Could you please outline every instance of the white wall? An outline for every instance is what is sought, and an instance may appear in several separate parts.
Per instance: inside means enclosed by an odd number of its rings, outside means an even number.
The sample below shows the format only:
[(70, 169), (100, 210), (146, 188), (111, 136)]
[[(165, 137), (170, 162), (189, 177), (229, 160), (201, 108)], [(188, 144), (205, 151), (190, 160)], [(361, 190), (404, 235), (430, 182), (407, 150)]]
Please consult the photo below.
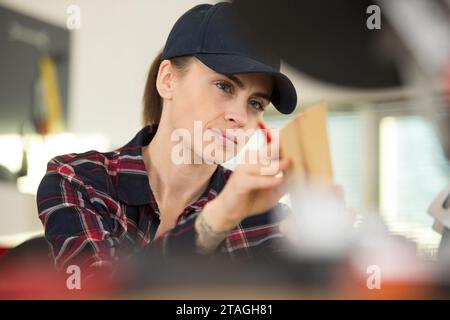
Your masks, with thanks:
[(6, 234), (19, 233), (34, 230), (38, 230), (42, 228), (40, 220), (39, 220), (34, 196), (17, 192), (17, 188), (12, 184), (0, 182), (0, 193), (2, 201), (0, 201), (0, 237)]
[(141, 102), (146, 74), (155, 55), (163, 46), (172, 26), (180, 15), (195, 5), (201, 3), (214, 3), (214, 1), (184, 0), (136, 0), (130, 1), (108, 0), (80, 0), (76, 1), (58, 0), (0, 0), (1, 5), (65, 27), (68, 15), (66, 11), (70, 4), (77, 4), (81, 10), (81, 29), (73, 31), (72, 56), (70, 87), (71, 95), (69, 99), (70, 117), (69, 130), (76, 132), (103, 132), (109, 137), (113, 147), (124, 145), (140, 128)]

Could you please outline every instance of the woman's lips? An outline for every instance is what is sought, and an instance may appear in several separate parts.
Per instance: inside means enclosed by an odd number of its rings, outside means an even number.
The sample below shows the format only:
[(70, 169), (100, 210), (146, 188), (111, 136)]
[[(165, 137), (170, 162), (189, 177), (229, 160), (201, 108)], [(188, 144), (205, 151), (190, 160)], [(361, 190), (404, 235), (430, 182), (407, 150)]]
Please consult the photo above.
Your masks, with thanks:
[(235, 136), (227, 135), (223, 130), (215, 128), (211, 128), (210, 130), (214, 132), (216, 135), (220, 135), (223, 139), (225, 143), (226, 140), (228, 140), (234, 143), (235, 144), (237, 144), (237, 138)]

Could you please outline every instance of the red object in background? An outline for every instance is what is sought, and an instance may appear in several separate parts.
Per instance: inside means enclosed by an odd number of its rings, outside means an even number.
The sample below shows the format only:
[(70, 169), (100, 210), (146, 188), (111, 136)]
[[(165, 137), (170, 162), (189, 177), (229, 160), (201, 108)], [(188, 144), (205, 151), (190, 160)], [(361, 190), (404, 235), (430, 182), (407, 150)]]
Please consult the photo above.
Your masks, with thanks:
[(9, 249), (10, 248), (6, 248), (0, 247), (0, 257), (6, 253)]
[(450, 61), (449, 61), (447, 66), (444, 68), (443, 77), (444, 86), (445, 94), (446, 94), (448, 99), (450, 100)]

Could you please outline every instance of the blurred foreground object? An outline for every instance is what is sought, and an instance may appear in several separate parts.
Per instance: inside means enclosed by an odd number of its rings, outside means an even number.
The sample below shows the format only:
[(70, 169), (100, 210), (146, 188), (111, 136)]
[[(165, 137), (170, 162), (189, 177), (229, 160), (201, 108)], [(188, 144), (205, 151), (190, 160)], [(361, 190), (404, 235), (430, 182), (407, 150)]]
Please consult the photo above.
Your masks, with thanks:
[[(423, 88), (411, 94), (415, 100), (428, 94), (439, 99), (443, 95), (445, 101), (429, 104), (421, 114), (431, 117), (437, 126), (443, 149), (450, 159), (450, 5), (447, 0), (422, 0), (370, 1), (366, 0), (337, 2), (323, 0), (311, 1), (275, 0), (235, 0), (234, 18), (245, 36), (262, 50), (271, 50), (299, 72), (324, 83), (351, 89), (376, 89), (381, 100), (386, 90), (404, 87), (418, 79)], [(379, 28), (369, 28), (367, 24), (369, 17), (378, 11), (380, 21)], [(268, 24), (254, 24), (247, 18), (254, 15), (261, 21), (272, 21)], [(371, 11), (374, 7), (380, 10)], [(300, 93), (299, 102), (303, 99)]]
[(445, 228), (450, 229), (450, 185), (443, 190), (437, 196), (430, 205), (428, 210), (428, 214), (434, 218), (435, 218), (435, 223), (433, 227), (434, 230), (442, 234)]
[[(344, 87), (375, 89), (398, 87), (404, 85), (404, 73), (407, 61), (411, 59), (421, 67), (425, 74), (433, 79), (443, 80), (450, 67), (450, 6), (448, 1), (442, 0), (355, 1), (337, 2), (322, 0), (315, 1), (269, 0), (234, 0), (236, 21), (250, 41), (263, 49), (275, 51), (282, 59), (299, 71), (321, 81)], [(380, 14), (374, 18), (380, 18), (378, 28), (369, 28), (367, 19), (374, 14)], [(248, 21), (248, 16), (256, 16), (262, 21), (271, 21), (270, 24), (255, 24)]]
[(310, 259), (342, 259), (347, 253), (355, 238), (355, 230), (353, 227), (353, 217), (348, 213), (343, 200), (328, 186), (321, 184), (297, 184), (295, 189), (291, 190), (292, 215), (290, 225), (291, 231), (293, 235), (293, 254), (299, 256)]
[[(320, 0), (316, 1), (268, 0), (235, 0), (236, 10), (236, 20), (245, 34), (257, 45), (262, 48), (274, 50), (286, 62), (298, 70), (312, 77), (325, 82), (341, 86), (370, 89), (396, 87), (401, 85), (402, 81), (396, 61), (394, 52), (399, 50), (398, 43), (389, 31), (391, 26), (385, 21), (382, 7), (381, 12), (381, 30), (372, 30), (367, 28), (366, 20), (369, 16), (366, 12), (367, 8), (375, 3), (366, 0), (339, 2)], [(258, 17), (259, 21), (269, 21), (272, 23), (260, 24), (250, 23), (249, 16)]]

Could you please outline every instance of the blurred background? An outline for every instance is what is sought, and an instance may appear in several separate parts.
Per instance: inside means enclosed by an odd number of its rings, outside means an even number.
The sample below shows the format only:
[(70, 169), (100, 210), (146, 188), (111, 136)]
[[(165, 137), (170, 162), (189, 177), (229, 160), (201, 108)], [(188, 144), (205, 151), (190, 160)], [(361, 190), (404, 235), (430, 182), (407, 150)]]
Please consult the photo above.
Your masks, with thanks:
[[(47, 161), (54, 155), (91, 150), (108, 151), (127, 143), (141, 127), (141, 102), (147, 72), (154, 57), (163, 46), (173, 24), (186, 11), (197, 4), (216, 1), (168, 0), (134, 0), (130, 1), (108, 0), (38, 0), (0, 0), (0, 247), (10, 247), (33, 235), (42, 233), (42, 227), (38, 219), (35, 198), (37, 187), (45, 171)], [(406, 45), (393, 36), (382, 37), (383, 46), (397, 53), (396, 74), (384, 77), (385, 85), (346, 86), (324, 81), (308, 72), (296, 69), (288, 62), (283, 63), (282, 69), (294, 82), (299, 95), (297, 112), (306, 106), (320, 100), (326, 101), (329, 107), (329, 133), (336, 182), (344, 186), (348, 206), (356, 211), (359, 216), (369, 212), (381, 214), (391, 231), (405, 236), (417, 242), (419, 255), (434, 258), (441, 236), (431, 228), (433, 221), (426, 213), (431, 201), (450, 181), (450, 166), (444, 155), (434, 121), (440, 114), (432, 107), (444, 101), (444, 90), (441, 83), (431, 76), (416, 58), (405, 50)], [(265, 117), (268, 127), (280, 127), (290, 119), (270, 108)], [(291, 56), (299, 56), (308, 51), (308, 40), (299, 37), (297, 45), (290, 52)], [(369, 15), (363, 10), (360, 16), (364, 24)], [(316, 62), (326, 67), (326, 61), (319, 56)], [(371, 69), (359, 69), (359, 76), (364, 79), (364, 72)], [(405, 12), (395, 7), (390, 14)], [(294, 25), (304, 20), (291, 19)], [(389, 25), (382, 20), (381, 30)], [(307, 32), (314, 38), (314, 28)], [(271, 22), (262, 20), (266, 27)]]

